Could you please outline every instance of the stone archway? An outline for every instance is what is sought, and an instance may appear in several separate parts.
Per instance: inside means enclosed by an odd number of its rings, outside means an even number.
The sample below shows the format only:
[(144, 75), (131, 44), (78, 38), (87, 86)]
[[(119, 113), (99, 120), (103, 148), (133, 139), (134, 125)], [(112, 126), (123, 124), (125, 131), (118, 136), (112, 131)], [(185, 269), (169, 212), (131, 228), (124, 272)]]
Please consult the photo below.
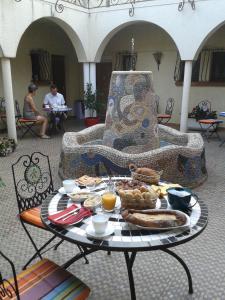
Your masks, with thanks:
[(100, 61), (103, 53), (106, 46), (113, 37), (114, 36), (119, 32), (129, 26), (142, 23), (143, 24), (150, 24), (159, 28), (169, 36), (178, 50), (179, 52), (179, 49), (175, 41), (169, 33), (163, 28), (158, 25), (151, 22), (143, 19), (144, 20), (137, 20), (133, 21), (125, 22), (119, 25), (118, 25), (105, 35), (102, 39), (96, 51), (95, 56), (95, 61)]
[[(160, 27), (149, 22), (140, 22), (132, 22), (126, 23), (126, 26), (121, 26), (107, 36), (107, 43), (103, 51), (99, 48), (98, 54), (102, 52), (100, 59), (102, 63), (97, 65), (108, 65), (111, 60), (113, 70), (119, 70), (117, 61), (120, 54), (126, 56), (126, 50), (131, 51), (131, 38), (133, 37), (135, 41), (134, 51), (137, 53), (137, 59), (136, 70), (141, 71), (153, 71), (153, 77), (155, 90), (156, 94), (160, 96), (159, 112), (164, 113), (165, 111), (167, 99), (171, 97), (176, 99), (175, 112), (178, 118), (173, 120), (173, 122), (178, 122), (179, 115), (181, 92), (174, 86), (174, 70), (178, 52), (176, 44), (167, 32)], [(153, 54), (157, 52), (162, 53), (161, 60), (161, 64), (158, 65)], [(111, 78), (104, 73), (103, 76), (98, 76), (97, 72), (97, 78)], [(101, 45), (102, 47), (106, 42), (106, 38)], [(98, 85), (98, 79), (97, 81), (97, 87)]]
[[(24, 33), (20, 40), (17, 50), (17, 57), (12, 61), (13, 76), (15, 80), (14, 91), (14, 96), (19, 102), (22, 109), (23, 101), (28, 83), (33, 79), (39, 87), (36, 97), (36, 103), (39, 109), (42, 109), (44, 95), (49, 91), (49, 85), (51, 81), (57, 84), (60, 92), (64, 94), (67, 103), (71, 108), (73, 105), (73, 101), (79, 98), (80, 85), (80, 80), (81, 74), (77, 55), (72, 42), (69, 36), (62, 26), (59, 25), (60, 22), (54, 18), (40, 18), (31, 24)], [(37, 76), (33, 72), (33, 60), (32, 54), (37, 52), (46, 54), (42, 60), (42, 71), (39, 73), (44, 73), (41, 78), (39, 78), (40, 74)]]

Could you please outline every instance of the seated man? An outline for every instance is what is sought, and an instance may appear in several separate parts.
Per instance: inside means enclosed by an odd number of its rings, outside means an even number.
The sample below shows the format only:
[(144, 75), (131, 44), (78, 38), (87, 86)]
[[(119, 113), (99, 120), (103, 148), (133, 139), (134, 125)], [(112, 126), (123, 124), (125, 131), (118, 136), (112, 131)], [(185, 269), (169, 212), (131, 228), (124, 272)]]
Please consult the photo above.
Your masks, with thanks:
[(45, 98), (44, 99), (44, 105), (49, 105), (51, 107), (65, 105), (65, 101), (63, 95), (60, 93), (58, 93), (58, 90), (56, 85), (55, 84), (51, 84), (50, 89), (50, 93), (46, 94)]
[[(52, 108), (60, 106), (65, 105), (65, 103), (64, 96), (60, 93), (58, 93), (58, 90), (56, 85), (55, 84), (51, 84), (50, 89), (50, 93), (46, 94), (44, 100), (44, 107), (48, 107)], [(59, 112), (55, 113), (51, 113), (50, 116), (51, 120), (50, 121), (55, 128), (60, 127), (60, 124), (62, 120), (62, 118), (66, 118), (66, 117), (65, 113)]]

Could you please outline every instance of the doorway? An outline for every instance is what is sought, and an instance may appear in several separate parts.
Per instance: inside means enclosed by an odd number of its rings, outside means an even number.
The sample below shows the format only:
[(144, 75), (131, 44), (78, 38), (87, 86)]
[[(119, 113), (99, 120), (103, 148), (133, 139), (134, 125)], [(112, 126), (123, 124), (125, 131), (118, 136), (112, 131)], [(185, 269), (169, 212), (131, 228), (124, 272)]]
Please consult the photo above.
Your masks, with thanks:
[(112, 71), (112, 62), (104, 62), (96, 64), (96, 86), (97, 92), (99, 96), (101, 103), (102, 103), (99, 114), (100, 119), (103, 121), (105, 120), (105, 116), (107, 107), (107, 101), (108, 97), (110, 80)]
[(52, 77), (53, 83), (57, 85), (58, 89), (59, 92), (63, 94), (63, 95), (66, 100), (66, 95), (65, 76), (65, 57), (61, 55), (52, 55)]

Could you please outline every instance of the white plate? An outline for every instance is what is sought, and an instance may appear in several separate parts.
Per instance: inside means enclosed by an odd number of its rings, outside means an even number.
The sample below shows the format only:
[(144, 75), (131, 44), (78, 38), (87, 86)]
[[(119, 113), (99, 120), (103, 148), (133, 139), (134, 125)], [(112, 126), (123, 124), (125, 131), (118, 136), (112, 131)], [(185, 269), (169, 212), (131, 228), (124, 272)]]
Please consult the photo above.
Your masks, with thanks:
[(94, 238), (99, 239), (110, 236), (113, 232), (114, 234), (114, 228), (108, 224), (108, 226), (106, 228), (105, 232), (100, 234), (101, 233), (96, 233), (92, 224), (91, 224), (86, 228), (86, 232), (87, 236), (93, 237)]
[[(65, 187), (62, 187), (58, 189), (58, 192), (61, 194), (69, 194), (71, 193), (67, 193), (64, 188)], [(74, 187), (73, 191), (71, 192), (76, 192), (80, 191), (80, 188), (78, 187)]]
[[(77, 203), (81, 203), (86, 201), (86, 200), (90, 198), (97, 197), (99, 201), (99, 205), (101, 202), (101, 196), (99, 194), (87, 191), (83, 191), (85, 192), (79, 190), (78, 192), (76, 191), (74, 192), (75, 196), (74, 197), (70, 197), (72, 196), (70, 195), (74, 193), (69, 193), (68, 195), (73, 202)], [(79, 197), (77, 200), (76, 196), (79, 195)]]
[[(185, 228), (190, 226), (190, 220), (189, 216), (182, 212), (177, 210), (173, 210), (178, 214), (183, 215), (186, 217), (186, 223), (184, 225), (172, 227), (163, 227), (165, 228), (157, 227), (159, 228), (153, 227), (146, 227), (130, 223), (130, 224), (134, 225), (139, 228), (142, 229), (156, 231), (160, 231), (158, 230), (162, 231), (169, 230), (180, 229)], [(146, 212), (148, 211), (152, 211), (150, 210), (146, 210)], [(163, 210), (159, 210), (160, 212)]]

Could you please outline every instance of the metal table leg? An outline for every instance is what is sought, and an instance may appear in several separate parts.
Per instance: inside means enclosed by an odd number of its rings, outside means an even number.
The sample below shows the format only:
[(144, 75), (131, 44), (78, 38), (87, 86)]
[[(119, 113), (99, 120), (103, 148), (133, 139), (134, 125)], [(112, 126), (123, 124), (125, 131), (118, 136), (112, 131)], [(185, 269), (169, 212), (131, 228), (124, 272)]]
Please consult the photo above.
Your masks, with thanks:
[(192, 279), (191, 274), (187, 266), (183, 260), (175, 253), (168, 249), (162, 249), (162, 251), (167, 253), (168, 254), (172, 256), (180, 262), (180, 263), (183, 267), (185, 271), (188, 278), (189, 290), (189, 294), (193, 294), (193, 290)]
[(62, 268), (66, 269), (72, 264), (78, 260), (84, 257), (84, 258), (89, 254), (99, 251), (100, 250), (94, 249), (89, 249), (85, 247), (80, 246), (80, 247), (83, 251), (77, 254), (61, 266)]
[(131, 299), (132, 300), (136, 300), (135, 286), (134, 283), (133, 274), (132, 269), (134, 261), (136, 256), (136, 252), (132, 252), (130, 256), (129, 253), (130, 252), (124, 252), (124, 254), (126, 262), (128, 274), (130, 287)]

